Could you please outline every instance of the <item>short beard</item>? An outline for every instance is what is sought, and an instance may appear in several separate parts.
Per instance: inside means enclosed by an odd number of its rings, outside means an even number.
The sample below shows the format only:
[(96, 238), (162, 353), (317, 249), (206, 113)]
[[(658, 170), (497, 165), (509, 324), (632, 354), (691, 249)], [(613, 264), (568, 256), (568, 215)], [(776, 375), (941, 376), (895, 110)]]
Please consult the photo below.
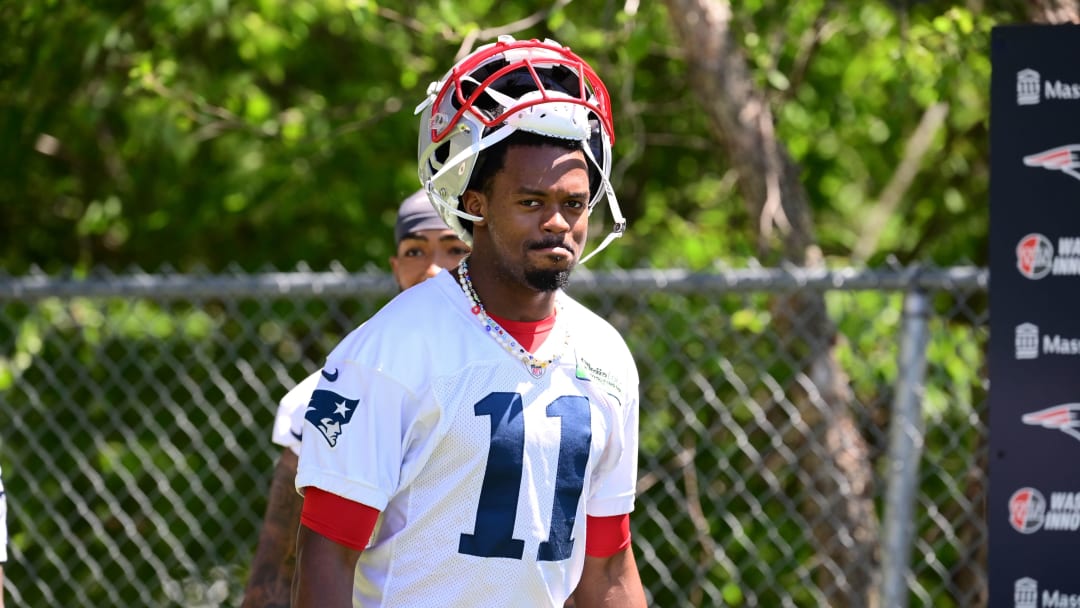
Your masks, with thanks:
[(553, 292), (563, 288), (568, 284), (571, 270), (569, 268), (564, 270), (530, 270), (525, 272), (525, 280), (528, 285), (534, 289), (541, 292)]

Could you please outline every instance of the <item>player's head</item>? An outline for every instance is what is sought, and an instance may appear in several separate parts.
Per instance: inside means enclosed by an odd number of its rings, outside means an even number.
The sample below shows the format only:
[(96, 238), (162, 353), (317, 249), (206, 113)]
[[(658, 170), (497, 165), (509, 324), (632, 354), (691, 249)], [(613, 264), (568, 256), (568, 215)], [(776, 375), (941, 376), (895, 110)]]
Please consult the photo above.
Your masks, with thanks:
[(413, 286), (433, 276), (442, 268), (454, 268), (469, 251), (469, 247), (446, 224), (432, 205), (423, 191), (417, 191), (404, 200), (399, 207), (395, 228), (396, 254), (390, 258), (392, 272), (399, 286), (403, 290)]
[(464, 210), (479, 218), (472, 226), (475, 252), (501, 277), (512, 279), (537, 291), (548, 292), (564, 287), (585, 246), (589, 229), (590, 165), (579, 141), (554, 139), (520, 130), (489, 148), (474, 173), (473, 181), (461, 197)]
[(609, 236), (587, 258), (604, 248), (614, 238), (620, 236), (626, 226), (609, 180), (614, 135), (610, 101), (606, 88), (591, 67), (568, 48), (550, 40), (519, 41), (504, 35), (497, 42), (481, 47), (460, 61), (440, 80), (429, 85), (427, 99), (416, 109), (421, 116), (418, 156), (420, 183), (448, 225), (467, 243), (472, 244), (472, 223), (481, 219), (463, 208), (461, 197), (466, 190), (477, 186), (476, 173), (482, 169), (493, 146), (517, 133), (529, 133), (561, 142), (576, 142), (586, 162), (590, 180), (587, 213), (604, 197), (607, 201), (615, 224)]

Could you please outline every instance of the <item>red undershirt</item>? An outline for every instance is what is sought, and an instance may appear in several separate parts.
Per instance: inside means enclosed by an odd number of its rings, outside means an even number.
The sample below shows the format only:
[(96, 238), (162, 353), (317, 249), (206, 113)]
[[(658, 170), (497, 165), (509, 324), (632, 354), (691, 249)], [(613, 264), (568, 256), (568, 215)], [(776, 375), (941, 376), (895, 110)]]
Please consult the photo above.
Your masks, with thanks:
[[(334, 541), (357, 551), (361, 551), (366, 547), (379, 515), (379, 511), (364, 504), (349, 500), (315, 487), (305, 487), (301, 523), (310, 529)], [(586, 554), (593, 557), (608, 557), (626, 548), (630, 542), (629, 514), (607, 517), (587, 516)], [(549, 335), (555, 323), (555, 314), (536, 322), (511, 321), (488, 313), (490, 317), (528, 351), (535, 352)]]
[(556, 317), (555, 313), (546, 318), (536, 322), (522, 321), (512, 321), (492, 314), (488, 311), (487, 315), (506, 331), (516, 341), (528, 351), (534, 353), (538, 350), (553, 329)]

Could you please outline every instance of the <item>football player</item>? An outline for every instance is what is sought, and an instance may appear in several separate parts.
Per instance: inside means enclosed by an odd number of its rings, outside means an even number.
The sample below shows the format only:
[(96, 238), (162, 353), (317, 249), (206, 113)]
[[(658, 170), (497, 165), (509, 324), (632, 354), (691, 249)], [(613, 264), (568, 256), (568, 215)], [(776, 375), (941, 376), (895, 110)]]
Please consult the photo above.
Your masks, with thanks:
[(296, 486), (304, 494), (293, 593), (294, 606), (562, 606), (571, 595), (577, 607), (644, 607), (645, 597), (632, 550), (629, 520), (636, 494), (639, 402), (637, 368), (623, 339), (612, 326), (562, 291), (585, 248), (591, 210), (606, 199), (615, 227), (594, 253), (622, 233), (624, 225), (609, 179), (614, 135), (609, 97), (602, 81), (585, 61), (557, 42), (502, 38), (469, 54), (432, 87), (420, 108), (419, 174), (424, 189), (447, 222), (473, 250), (459, 266), (401, 294), (343, 340), (329, 355), (306, 413)]
[[(295, 559), (296, 535), (299, 524), (301, 500), (294, 486), (305, 411), (320, 376), (316, 371), (287, 393), (279, 403), (271, 438), (274, 443), (284, 448), (275, 467), (266, 511), (244, 598), (244, 607), (288, 606)], [(396, 255), (390, 258), (391, 271), (400, 289), (404, 290), (434, 275), (442, 268), (454, 268), (469, 251), (468, 246), (447, 226), (423, 192), (416, 192), (403, 201), (399, 207), (395, 228)]]

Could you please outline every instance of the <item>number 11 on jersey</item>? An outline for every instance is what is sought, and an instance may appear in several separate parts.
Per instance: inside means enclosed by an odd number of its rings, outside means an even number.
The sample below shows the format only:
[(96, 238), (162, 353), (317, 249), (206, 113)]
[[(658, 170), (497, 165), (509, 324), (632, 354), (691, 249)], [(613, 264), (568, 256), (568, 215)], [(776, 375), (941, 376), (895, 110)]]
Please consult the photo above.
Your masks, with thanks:
[[(483, 557), (523, 558), (525, 540), (512, 538), (523, 474), (523, 458), (526, 435), (521, 394), (497, 391), (488, 395), (474, 406), (474, 415), (490, 417), (491, 440), (473, 534), (460, 534), (459, 553)], [(588, 399), (582, 395), (558, 397), (546, 407), (547, 418), (561, 418), (560, 443), (550, 527), (548, 538), (540, 543), (537, 556), (538, 561), (560, 561), (570, 557), (574, 541), (571, 537), (582, 492), (591, 443), (591, 414)]]

